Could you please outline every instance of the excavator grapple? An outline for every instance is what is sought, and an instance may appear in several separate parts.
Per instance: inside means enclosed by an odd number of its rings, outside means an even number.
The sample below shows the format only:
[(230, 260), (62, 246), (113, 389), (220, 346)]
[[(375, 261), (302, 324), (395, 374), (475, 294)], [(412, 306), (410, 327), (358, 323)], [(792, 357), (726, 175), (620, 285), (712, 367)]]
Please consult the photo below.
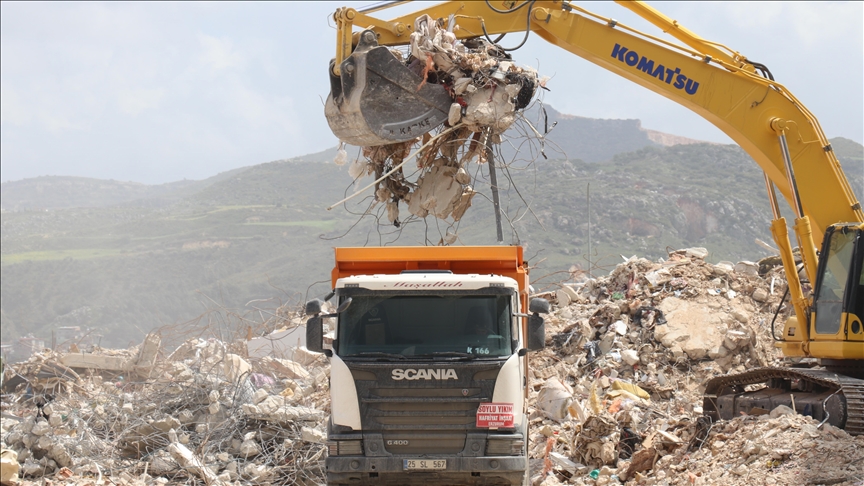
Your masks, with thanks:
[(341, 63), (339, 77), (333, 74), (333, 60), (330, 66), (331, 90), (325, 105), (325, 114), (332, 132), (342, 141), (357, 146), (378, 146), (411, 140), (433, 129), (447, 120), (452, 98), (443, 86), (429, 82), (406, 66), (386, 47), (378, 45), (375, 33), (368, 30), (361, 33), (359, 42), (354, 52)]

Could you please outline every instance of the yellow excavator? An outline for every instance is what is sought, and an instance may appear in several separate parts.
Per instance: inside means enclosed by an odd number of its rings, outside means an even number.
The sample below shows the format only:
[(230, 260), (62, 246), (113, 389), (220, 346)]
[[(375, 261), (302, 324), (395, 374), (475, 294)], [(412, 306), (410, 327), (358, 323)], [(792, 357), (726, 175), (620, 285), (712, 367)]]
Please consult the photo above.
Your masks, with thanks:
[[(788, 89), (774, 79), (767, 67), (723, 45), (703, 39), (642, 1), (618, 1), (620, 5), (650, 22), (684, 45), (649, 35), (565, 1), (450, 1), (385, 21), (371, 14), (403, 2), (384, 2), (368, 9), (339, 8), (333, 16), (337, 31), (336, 57), (330, 63), (331, 90), (324, 112), (336, 137), (358, 146), (377, 146), (408, 141), (448, 122), (448, 112), (455, 99), (447, 76), (433, 76), (408, 67), (414, 59), (400, 60), (389, 47), (408, 44), (417, 19), (425, 14), (464, 42), (514, 32), (534, 33), (551, 43), (684, 106), (708, 120), (739, 144), (762, 169), (773, 218), (770, 229), (781, 255), (794, 314), (786, 322), (775, 344), (786, 357), (797, 358), (798, 365), (754, 369), (743, 373), (714, 378), (707, 382), (703, 410), (712, 419), (729, 419), (757, 408), (771, 410), (781, 403), (854, 434), (864, 434), (864, 225), (864, 214), (817, 119)], [(777, 190), (794, 210), (794, 232), (803, 268), (813, 290), (805, 295), (787, 228), (778, 206)]]

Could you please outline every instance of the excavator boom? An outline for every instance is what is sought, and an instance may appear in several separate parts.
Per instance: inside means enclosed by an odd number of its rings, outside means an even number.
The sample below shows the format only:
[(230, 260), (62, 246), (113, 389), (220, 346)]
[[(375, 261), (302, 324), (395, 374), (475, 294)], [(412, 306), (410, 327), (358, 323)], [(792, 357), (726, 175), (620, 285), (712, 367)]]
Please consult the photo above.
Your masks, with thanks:
[[(505, 10), (500, 10), (516, 2), (504, 2), (497, 8), (490, 2), (450, 1), (385, 21), (378, 20), (349, 8), (341, 8), (334, 14), (339, 42), (336, 57), (331, 66), (334, 85), (351, 86), (352, 91), (363, 90), (371, 97), (359, 111), (369, 120), (376, 120), (371, 131), (388, 123), (378, 114), (387, 110), (392, 125), (409, 126), (413, 120), (427, 120), (426, 113), (436, 111), (440, 114), (428, 120), (445, 119), (440, 113), (450, 102), (430, 95), (416, 102), (423, 107), (414, 110), (393, 110), (394, 103), (402, 103), (402, 97), (387, 98), (371, 94), (375, 87), (365, 86), (356, 71), (348, 74), (341, 64), (353, 71), (352, 46), (357, 46), (362, 54), (367, 44), (352, 29), (356, 26), (375, 33), (378, 46), (407, 45), (416, 18), (426, 14), (435, 19), (448, 19), (452, 14), (456, 23), (453, 34), (460, 39), (530, 30), (549, 42), (672, 100), (699, 114), (727, 134), (750, 155), (793, 208), (800, 206), (813, 228), (813, 244), (819, 247), (825, 229), (833, 223), (863, 221), (864, 214), (817, 119), (780, 83), (754, 73), (756, 64), (748, 63), (743, 56), (702, 39), (643, 3), (625, 1), (619, 3), (671, 33), (691, 47), (683, 47), (640, 32), (567, 2), (553, 1), (526, 1)], [(784, 134), (798, 193), (797, 198), (787, 176), (783, 146), (779, 139)], [(396, 63), (400, 69), (376, 69), (375, 77), (386, 71), (393, 80), (408, 67)], [(337, 124), (339, 110), (327, 110), (332, 127)], [(347, 96), (338, 87), (330, 97)], [(816, 261), (806, 263), (815, 273)], [(357, 115), (353, 106), (346, 118)], [(337, 135), (347, 129), (336, 128)]]

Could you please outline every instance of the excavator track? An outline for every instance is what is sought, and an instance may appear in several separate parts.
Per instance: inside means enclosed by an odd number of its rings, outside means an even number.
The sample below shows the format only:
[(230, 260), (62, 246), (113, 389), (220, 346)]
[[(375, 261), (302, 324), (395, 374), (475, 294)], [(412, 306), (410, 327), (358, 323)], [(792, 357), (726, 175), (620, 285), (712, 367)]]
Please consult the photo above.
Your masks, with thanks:
[[(796, 405), (798, 411), (842, 428), (851, 435), (864, 435), (864, 380), (846, 376), (827, 370), (765, 367), (751, 370), (747, 372), (713, 378), (706, 383), (703, 406), (704, 414), (714, 420), (729, 419), (752, 408), (770, 409), (779, 404)], [(745, 392), (743, 386), (763, 383), (782, 382), (796, 383), (796, 389), (770, 387), (752, 392)]]

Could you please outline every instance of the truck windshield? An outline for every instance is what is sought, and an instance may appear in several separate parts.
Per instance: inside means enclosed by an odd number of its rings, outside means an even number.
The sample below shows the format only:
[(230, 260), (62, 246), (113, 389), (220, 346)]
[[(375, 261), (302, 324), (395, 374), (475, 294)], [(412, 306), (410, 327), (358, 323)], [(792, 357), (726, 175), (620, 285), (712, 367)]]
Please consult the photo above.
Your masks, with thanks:
[(352, 303), (344, 313), (340, 314), (338, 324), (338, 354), (343, 357), (379, 357), (389, 355), (400, 357), (429, 357), (445, 359), (471, 359), (510, 356), (512, 352), (511, 331), (513, 320), (511, 313), (511, 294), (493, 295), (446, 295), (395, 295), (382, 292), (357, 295), (352, 292)]

